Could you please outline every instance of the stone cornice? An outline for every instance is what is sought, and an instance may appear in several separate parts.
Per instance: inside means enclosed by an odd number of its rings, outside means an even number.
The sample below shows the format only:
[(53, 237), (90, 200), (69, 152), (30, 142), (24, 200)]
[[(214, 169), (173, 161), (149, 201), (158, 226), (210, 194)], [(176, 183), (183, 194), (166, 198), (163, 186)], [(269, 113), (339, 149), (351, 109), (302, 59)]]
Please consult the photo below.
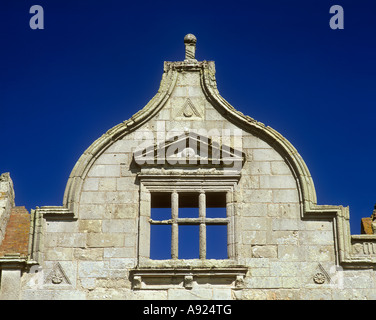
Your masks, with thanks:
[(19, 256), (21, 255), (17, 253), (14, 254), (7, 254), (2, 257), (0, 257), (0, 270), (5, 269), (22, 269), (20, 270), (26, 269), (32, 266), (37, 264), (37, 262), (33, 260), (31, 260), (26, 257)]

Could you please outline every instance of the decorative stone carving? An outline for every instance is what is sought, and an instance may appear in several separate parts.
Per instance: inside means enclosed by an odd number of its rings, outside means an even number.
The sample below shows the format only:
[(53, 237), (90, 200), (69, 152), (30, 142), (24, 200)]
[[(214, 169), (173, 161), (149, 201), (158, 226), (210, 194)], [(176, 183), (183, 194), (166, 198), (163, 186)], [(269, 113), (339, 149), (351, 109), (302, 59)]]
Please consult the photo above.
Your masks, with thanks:
[(193, 34), (188, 34), (184, 37), (185, 51), (185, 59), (188, 60), (195, 60), (195, 52), (197, 39), (196, 38)]
[(244, 276), (242, 275), (237, 275), (236, 277), (235, 284), (235, 288), (240, 289), (244, 287)]
[(62, 267), (59, 262), (57, 262), (50, 273), (48, 275), (46, 278), (44, 283), (47, 284), (71, 284), (70, 280), (69, 279), (65, 273)]
[(182, 106), (177, 114), (177, 118), (178, 117), (192, 118), (192, 120), (196, 118), (201, 118), (201, 116), (197, 109), (189, 98), (188, 97), (186, 101)]
[(165, 268), (156, 268), (134, 269), (130, 271), (130, 279), (132, 279), (132, 288), (135, 290), (155, 290), (178, 289), (193, 289), (194, 281), (199, 287), (203, 280), (206, 284), (208, 283), (214, 287), (224, 288), (241, 289), (244, 287), (244, 278), (248, 270), (246, 267), (229, 267), (223, 268), (201, 267), (177, 268), (171, 267)]
[(313, 278), (313, 281), (318, 284), (321, 284), (325, 283), (326, 277), (323, 273), (319, 272), (320, 273), (316, 273)]
[(133, 288), (136, 289), (141, 289), (142, 280), (141, 276), (134, 276), (133, 279)]
[(184, 287), (187, 289), (192, 289), (193, 285), (193, 276), (191, 275), (186, 275), (184, 278)]
[[(352, 245), (353, 253), (357, 255), (366, 255), (371, 256), (376, 254), (376, 244), (370, 241), (361, 241), (363, 242), (359, 242), (355, 243)], [(356, 238), (354, 235), (353, 238)]]
[(329, 275), (320, 262), (317, 267), (318, 271), (318, 272), (314, 274), (313, 279), (313, 281), (317, 284), (323, 284), (327, 281), (329, 284), (331, 281), (331, 279)]

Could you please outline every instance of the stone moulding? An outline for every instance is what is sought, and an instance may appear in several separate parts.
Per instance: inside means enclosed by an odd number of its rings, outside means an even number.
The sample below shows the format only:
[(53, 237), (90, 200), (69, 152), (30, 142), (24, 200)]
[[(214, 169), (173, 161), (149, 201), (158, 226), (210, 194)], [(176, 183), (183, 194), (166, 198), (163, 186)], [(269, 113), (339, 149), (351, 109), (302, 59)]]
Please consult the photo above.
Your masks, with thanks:
[[(198, 166), (198, 170), (202, 169), (205, 167), (225, 167), (234, 166), (239, 168), (239, 172), (245, 161), (245, 155), (242, 151), (231, 148), (228, 146), (220, 146), (207, 137), (189, 132), (188, 131), (175, 139), (165, 141), (159, 145), (155, 144), (145, 149), (151, 149), (143, 152), (134, 152), (133, 159), (137, 166), (144, 167), (152, 166), (153, 167), (163, 167), (165, 170), (169, 167), (174, 168), (178, 168), (182, 166)], [(178, 150), (182, 146), (189, 146), (196, 146), (196, 150), (186, 148), (177, 154), (169, 154), (168, 149)], [(183, 154), (187, 150), (193, 152), (190, 154)], [(138, 160), (142, 160), (143, 164), (139, 164)], [(233, 165), (237, 162), (238, 166)], [(173, 162), (173, 166), (169, 164)]]
[(73, 211), (72, 211), (67, 208), (55, 206), (46, 206), (39, 209), (38, 208), (40, 214), (42, 214), (45, 219), (50, 220), (75, 220), (76, 218), (74, 215)]
[(212, 284), (210, 285), (224, 286), (228, 287), (230, 285), (234, 289), (242, 289), (244, 282), (244, 278), (249, 269), (243, 267), (219, 268), (209, 268), (154, 268), (134, 269), (130, 271), (130, 277), (132, 281), (132, 288), (135, 290), (151, 289), (158, 290), (162, 290), (179, 287), (187, 289), (192, 289), (194, 282), (204, 282)]
[(2, 257), (0, 257), (0, 270), (10, 269), (15, 270), (15, 269), (24, 270), (29, 270), (32, 266), (37, 264), (37, 262), (33, 260), (29, 259), (25, 257), (21, 257), (20, 254), (6, 254)]
[[(264, 140), (282, 156), (294, 174), (298, 186), (301, 208), (301, 218), (316, 220), (329, 218), (333, 220), (335, 239), (336, 262), (345, 267), (353, 267), (376, 266), (376, 254), (371, 257), (358, 253), (353, 248), (356, 242), (362, 243), (361, 238), (351, 237), (349, 219), (349, 211), (348, 207), (337, 206), (317, 205), (317, 199), (314, 184), (310, 173), (304, 161), (297, 151), (288, 140), (275, 130), (238, 111), (221, 96), (217, 89), (214, 61), (199, 61), (188, 60), (179, 62), (165, 62), (164, 71), (158, 92), (145, 107), (130, 118), (109, 130), (92, 144), (79, 159), (73, 169), (68, 180), (64, 195), (63, 207), (43, 207), (36, 209), (46, 217), (52, 217), (60, 219), (69, 219), (76, 218), (77, 206), (79, 202), (79, 191), (88, 172), (95, 161), (111, 144), (140, 127), (157, 114), (163, 107), (170, 96), (177, 82), (178, 73), (192, 71), (200, 73), (201, 88), (207, 99), (220, 114), (238, 127)], [(368, 242), (376, 245), (376, 235), (370, 237)]]

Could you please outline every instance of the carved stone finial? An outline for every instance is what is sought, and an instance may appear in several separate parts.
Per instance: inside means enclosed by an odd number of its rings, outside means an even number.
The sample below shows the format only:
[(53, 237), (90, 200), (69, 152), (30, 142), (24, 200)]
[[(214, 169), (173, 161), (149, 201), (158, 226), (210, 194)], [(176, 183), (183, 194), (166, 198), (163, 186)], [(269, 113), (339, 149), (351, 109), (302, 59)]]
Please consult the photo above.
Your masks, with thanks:
[(195, 36), (192, 34), (188, 34), (184, 37), (185, 49), (185, 60), (195, 60), (195, 56), (196, 44), (197, 40)]

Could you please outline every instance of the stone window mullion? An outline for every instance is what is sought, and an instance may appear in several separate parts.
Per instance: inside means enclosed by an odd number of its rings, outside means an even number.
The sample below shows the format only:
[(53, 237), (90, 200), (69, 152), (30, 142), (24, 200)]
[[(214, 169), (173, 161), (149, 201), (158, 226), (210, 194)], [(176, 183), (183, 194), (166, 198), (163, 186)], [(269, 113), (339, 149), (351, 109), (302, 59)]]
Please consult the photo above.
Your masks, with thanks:
[(178, 218), (179, 198), (178, 194), (175, 190), (171, 195), (171, 216), (172, 220), (171, 231), (171, 258), (174, 259), (178, 259), (178, 224), (177, 220)]
[(202, 191), (199, 196), (199, 216), (200, 220), (199, 233), (199, 258), (202, 259), (206, 259), (206, 220), (205, 222), (206, 216), (206, 197), (205, 192)]
[(226, 209), (227, 219), (229, 219), (229, 223), (227, 224), (228, 230), (227, 235), (228, 257), (233, 260), (236, 256), (235, 243), (236, 243), (235, 234), (235, 221), (234, 204), (233, 194), (231, 192), (227, 192), (226, 195)]

